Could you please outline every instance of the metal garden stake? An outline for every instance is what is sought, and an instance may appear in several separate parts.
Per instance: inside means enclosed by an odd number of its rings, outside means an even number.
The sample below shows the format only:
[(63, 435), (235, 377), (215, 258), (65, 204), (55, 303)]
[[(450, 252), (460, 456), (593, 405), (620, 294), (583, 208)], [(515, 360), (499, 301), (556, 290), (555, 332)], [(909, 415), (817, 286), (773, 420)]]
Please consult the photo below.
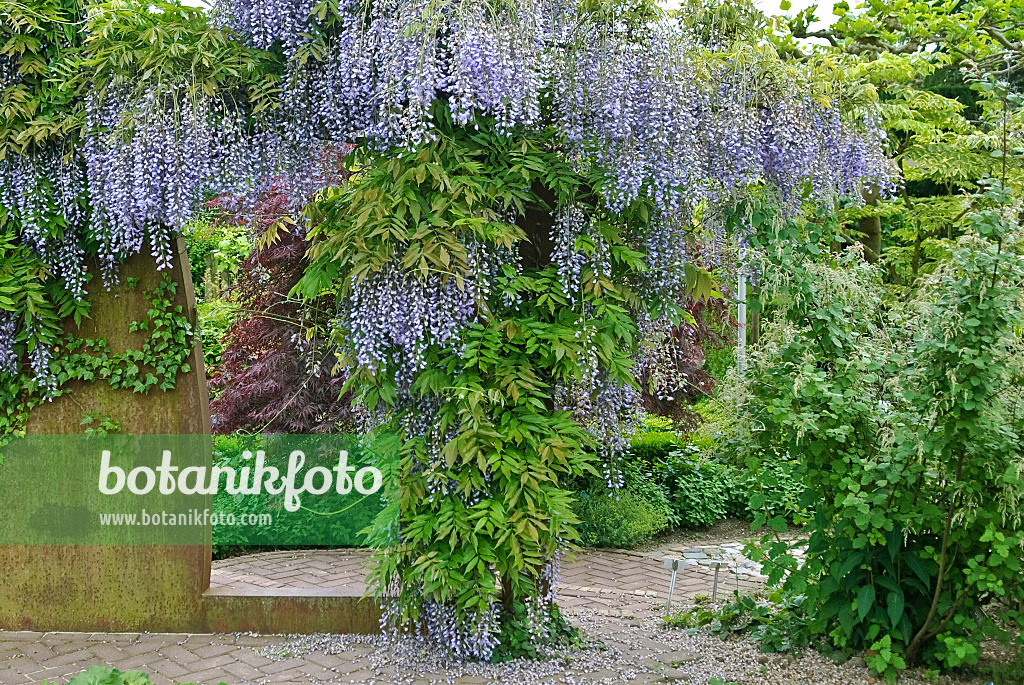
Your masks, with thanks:
[(665, 568), (672, 571), (666, 606), (666, 614), (670, 613), (672, 600), (678, 571), (686, 566), (684, 559), (668, 558), (664, 559)]

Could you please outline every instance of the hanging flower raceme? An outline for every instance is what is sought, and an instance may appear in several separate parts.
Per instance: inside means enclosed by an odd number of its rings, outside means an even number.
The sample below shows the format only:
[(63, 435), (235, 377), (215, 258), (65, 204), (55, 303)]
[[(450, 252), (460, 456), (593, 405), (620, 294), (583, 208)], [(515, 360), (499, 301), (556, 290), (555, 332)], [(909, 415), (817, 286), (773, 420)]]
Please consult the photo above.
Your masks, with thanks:
[(354, 285), (351, 297), (341, 304), (344, 330), (351, 332), (357, 366), (368, 369), (384, 369), (396, 363), (395, 376), (401, 386), (407, 386), (425, 366), (425, 353), (428, 345), (448, 346), (457, 341), (460, 332), (476, 315), (475, 289), (471, 286), (460, 290), (453, 278), (445, 282), (438, 278), (425, 280), (406, 273), (396, 265), (390, 265)]
[(423, 0), (386, 0), (368, 5), (360, 0), (342, 0), (328, 18), (319, 20), (309, 14), (306, 0), (257, 3), (246, 0), (224, 0), (217, 9), (223, 20), (260, 49), (279, 43), (288, 55), (302, 54), (302, 58), (290, 62), (283, 83), (282, 101), (290, 114), (291, 138), (307, 141), (317, 136), (343, 140), (364, 136), (382, 146), (413, 145), (432, 135), (430, 110), (436, 100), (445, 99), (455, 120), (464, 125), (480, 112), (494, 118), (506, 129), (539, 121), (550, 46), (563, 39), (575, 14), (574, 4), (563, 0), (537, 0), (505, 5), (469, 0), (438, 6)]
[(77, 296), (82, 296), (86, 273), (82, 266), (84, 251), (82, 238), (86, 224), (88, 204), (85, 175), (80, 158), (74, 155), (65, 160), (65, 150), (50, 148), (46, 150), (23, 156), (9, 155), (0, 161), (0, 207), (18, 222), (23, 243), (35, 252), (70, 292)]
[(17, 331), (16, 323), (13, 316), (6, 312), (0, 312), (0, 374), (13, 374), (17, 372), (18, 368), (18, 357), (14, 347)]
[(89, 233), (101, 246), (101, 258), (109, 268), (149, 244), (159, 268), (169, 267), (172, 253), (172, 238), (192, 216), (205, 191), (241, 194), (240, 187), (250, 191), (253, 180), (264, 177), (265, 150), (260, 149), (260, 140), (245, 135), (242, 116), (228, 110), (217, 100), (205, 98), (178, 101), (174, 95), (150, 91), (137, 98), (125, 91), (110, 91), (102, 101), (91, 97), (87, 102), (89, 128), (83, 146), (92, 214)]

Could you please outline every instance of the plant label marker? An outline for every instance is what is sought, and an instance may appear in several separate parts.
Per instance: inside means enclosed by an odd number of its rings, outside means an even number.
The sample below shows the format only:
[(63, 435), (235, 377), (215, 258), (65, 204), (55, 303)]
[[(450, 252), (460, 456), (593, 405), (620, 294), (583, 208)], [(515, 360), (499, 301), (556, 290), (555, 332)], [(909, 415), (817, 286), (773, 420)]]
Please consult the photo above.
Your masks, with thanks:
[(671, 612), (671, 606), (677, 574), (679, 570), (685, 568), (685, 560), (683, 559), (665, 557), (664, 562), (665, 568), (672, 571), (670, 582), (666, 605), (666, 613)]

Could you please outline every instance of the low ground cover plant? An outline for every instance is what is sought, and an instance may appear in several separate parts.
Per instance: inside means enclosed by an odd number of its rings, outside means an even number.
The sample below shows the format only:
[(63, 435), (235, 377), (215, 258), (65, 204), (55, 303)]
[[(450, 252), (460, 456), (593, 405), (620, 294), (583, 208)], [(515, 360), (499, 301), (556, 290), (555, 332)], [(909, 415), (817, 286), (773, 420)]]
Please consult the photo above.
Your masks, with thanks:
[[(153, 685), (153, 682), (147, 674), (139, 671), (123, 671), (107, 666), (94, 665), (71, 678), (66, 685)], [(42, 685), (57, 685), (46, 680)], [(179, 685), (195, 685), (192, 683), (183, 683)], [(222, 682), (218, 685), (227, 685)]]
[(671, 420), (656, 415), (644, 418), (643, 429), (632, 438), (622, 466), (624, 482), (622, 489), (610, 488), (598, 478), (582, 479), (576, 489), (577, 502), (573, 511), (581, 521), (579, 528), (582, 544), (597, 547), (633, 547), (666, 530), (701, 528), (730, 517), (753, 521), (759, 513), (767, 511), (789, 523), (801, 523), (809, 514), (808, 505), (801, 501), (805, 487), (793, 477), (795, 466), (785, 455), (759, 463), (755, 470), (728, 458), (712, 436), (715, 425), (685, 433), (677, 432)]

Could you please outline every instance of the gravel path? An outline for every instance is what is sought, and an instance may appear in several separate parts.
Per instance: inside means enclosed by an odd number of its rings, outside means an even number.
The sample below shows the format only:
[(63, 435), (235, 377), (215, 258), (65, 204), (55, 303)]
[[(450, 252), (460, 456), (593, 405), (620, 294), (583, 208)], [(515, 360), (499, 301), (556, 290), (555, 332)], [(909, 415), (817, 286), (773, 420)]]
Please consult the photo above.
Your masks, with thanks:
[[(411, 685), (560, 684), (569, 685), (631, 683), (682, 683), (704, 685), (715, 679), (742, 685), (862, 685), (871, 679), (862, 658), (840, 665), (812, 651), (800, 658), (760, 653), (752, 642), (736, 636), (725, 641), (706, 634), (689, 635), (687, 631), (667, 628), (657, 618), (625, 619), (586, 612), (572, 618), (588, 637), (587, 646), (551, 655), (547, 661), (519, 660), (501, 664), (459, 663), (447, 658), (442, 652), (406, 638), (398, 640), (382, 636), (298, 636), (282, 644), (258, 650), (259, 655), (274, 658), (274, 648), (283, 660), (322, 654), (343, 658), (346, 666), (334, 677), (310, 679), (316, 685), (355, 683), (366, 685)], [(982, 685), (988, 681), (976, 678), (948, 678), (930, 679), (922, 672), (909, 672), (900, 678), (901, 685)]]

